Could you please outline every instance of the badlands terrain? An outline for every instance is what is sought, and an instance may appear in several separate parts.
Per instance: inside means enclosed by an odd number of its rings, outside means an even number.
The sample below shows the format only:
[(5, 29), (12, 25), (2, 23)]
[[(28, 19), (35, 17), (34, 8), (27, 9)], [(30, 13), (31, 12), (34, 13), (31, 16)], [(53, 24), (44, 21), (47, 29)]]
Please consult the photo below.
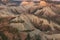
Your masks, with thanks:
[(5, 5), (1, 5), (0, 8), (0, 40), (60, 40), (60, 6), (55, 4), (47, 3), (46, 4), (43, 0), (41, 3), (36, 4), (32, 2), (28, 3), (29, 2), (23, 2), (18, 6)]

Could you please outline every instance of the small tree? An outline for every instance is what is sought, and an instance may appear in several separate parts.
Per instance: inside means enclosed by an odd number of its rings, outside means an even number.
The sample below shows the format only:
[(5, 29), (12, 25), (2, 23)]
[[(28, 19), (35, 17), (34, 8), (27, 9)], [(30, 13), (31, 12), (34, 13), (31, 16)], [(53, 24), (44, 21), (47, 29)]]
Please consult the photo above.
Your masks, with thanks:
[(31, 40), (30, 34), (28, 32), (26, 39), (24, 40)]
[(35, 39), (37, 40), (41, 40), (41, 39), (40, 35), (35, 35)]
[(8, 40), (8, 37), (1, 31), (0, 30), (0, 35), (2, 39), (3, 40)]

